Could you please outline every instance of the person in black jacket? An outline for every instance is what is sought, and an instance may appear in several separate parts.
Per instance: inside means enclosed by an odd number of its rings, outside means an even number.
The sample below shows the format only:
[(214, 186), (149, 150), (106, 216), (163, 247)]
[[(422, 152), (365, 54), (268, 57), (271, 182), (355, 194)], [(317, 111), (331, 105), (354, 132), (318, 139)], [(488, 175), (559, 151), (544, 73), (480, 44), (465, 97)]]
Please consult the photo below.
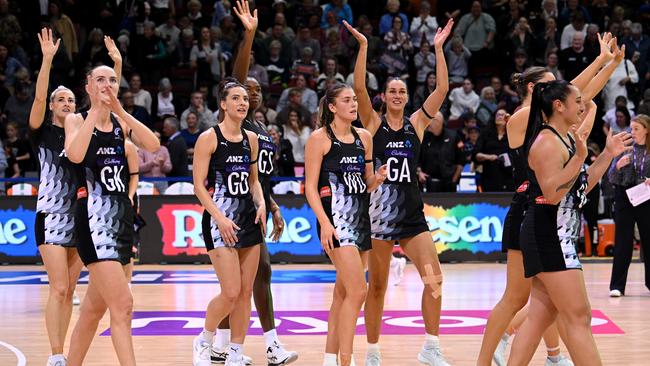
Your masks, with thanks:
[(167, 146), (172, 164), (172, 170), (166, 175), (169, 177), (185, 177), (189, 176), (188, 166), (187, 149), (186, 142), (182, 137), (179, 130), (180, 128), (180, 123), (176, 117), (168, 117), (164, 119), (163, 128), (163, 133), (168, 138), (167, 142)]
[(464, 155), (461, 148), (462, 143), (455, 132), (444, 127), (444, 118), (440, 112), (438, 112), (425, 132), (422, 143), (420, 153), (420, 165), (417, 169), (418, 175), (418, 179), (422, 188), (429, 192), (456, 192), (456, 187), (462, 171), (464, 163)]

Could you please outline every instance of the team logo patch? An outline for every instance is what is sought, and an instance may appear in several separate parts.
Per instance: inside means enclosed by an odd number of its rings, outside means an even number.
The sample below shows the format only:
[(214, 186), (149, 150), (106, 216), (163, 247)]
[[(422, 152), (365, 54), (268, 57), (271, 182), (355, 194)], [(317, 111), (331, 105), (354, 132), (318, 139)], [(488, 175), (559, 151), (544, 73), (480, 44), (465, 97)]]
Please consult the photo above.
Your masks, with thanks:
[(320, 189), (320, 197), (322, 198), (326, 197), (330, 197), (332, 196), (332, 192), (330, 187), (329, 186), (325, 186)]

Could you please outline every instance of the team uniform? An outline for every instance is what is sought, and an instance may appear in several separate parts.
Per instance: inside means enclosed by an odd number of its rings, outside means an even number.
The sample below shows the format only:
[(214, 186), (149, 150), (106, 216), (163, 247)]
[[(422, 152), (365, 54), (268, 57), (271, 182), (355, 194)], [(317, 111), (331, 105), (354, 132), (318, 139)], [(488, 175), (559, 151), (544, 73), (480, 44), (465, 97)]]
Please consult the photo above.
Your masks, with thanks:
[[(82, 163), (77, 165), (78, 190), (77, 192), (76, 229), (79, 240), (78, 247), (79, 254), (84, 264), (88, 265), (99, 261), (117, 261), (124, 265), (128, 264), (132, 255), (132, 246), (134, 235), (134, 211), (128, 195), (129, 170), (126, 156), (124, 131), (115, 117), (111, 113), (112, 128), (110, 132), (105, 132), (94, 129), (86, 154)], [(85, 111), (82, 115), (84, 119), (88, 116)]]
[(40, 128), (31, 131), (31, 140), (33, 149), (38, 152), (38, 158), (40, 166), (39, 173), (39, 185), (36, 211), (35, 234), (37, 245), (48, 244), (59, 245), (65, 247), (76, 247), (74, 226), (76, 194), (76, 188), (74, 164), (69, 161), (64, 151), (65, 133), (63, 128), (54, 125), (51, 120), (43, 122)]
[(262, 191), (267, 211), (267, 216), (270, 212), (271, 204), (271, 179), (270, 179), (274, 172), (274, 158), (277, 152), (277, 148), (271, 137), (264, 127), (262, 127), (259, 123), (249, 121), (247, 118), (243, 123), (243, 128), (256, 134), (258, 138), (258, 155), (257, 159), (258, 169), (258, 179), (262, 188)]
[(514, 195), (504, 221), (502, 240), (502, 252), (507, 252), (507, 250), (521, 250), (520, 243), (520, 234), (521, 226), (527, 206), (528, 198), (527, 192), (529, 184), (527, 171), (528, 167), (524, 144), (516, 148), (509, 148), (508, 153), (513, 169), (513, 176), (515, 184), (518, 187)]
[[(575, 183), (558, 205), (554, 205), (547, 202), (535, 177), (535, 172), (528, 167), (528, 174), (530, 182), (528, 196), (528, 205), (521, 229), (521, 247), (524, 261), (525, 277), (531, 277), (541, 272), (551, 272), (582, 268), (575, 249), (580, 233), (580, 209), (587, 201), (586, 193), (588, 186), (586, 169), (583, 165)], [(552, 127), (546, 125), (542, 127), (548, 129), (559, 137), (569, 152), (570, 159), (575, 153), (576, 149), (574, 140), (569, 136), (571, 145), (569, 146)]]
[[(318, 189), (323, 207), (330, 221), (336, 230), (339, 240), (333, 238), (335, 248), (346, 246), (355, 246), (360, 250), (371, 250), (370, 227), (370, 220), (368, 212), (369, 200), (366, 183), (364, 179), (365, 173), (365, 148), (361, 139), (353, 126), (352, 131), (354, 142), (350, 143), (345, 143), (337, 139), (329, 125), (326, 129), (332, 145), (323, 158), (318, 181)], [(320, 236), (320, 223), (317, 228)]]
[[(236, 232), (238, 240), (234, 248), (247, 248), (261, 243), (263, 239), (260, 224), (255, 224), (256, 209), (250, 190), (248, 179), (250, 174), (250, 166), (257, 162), (251, 159), (251, 150), (247, 134), (241, 127), (242, 141), (236, 142), (228, 141), (221, 132), (219, 125), (213, 127), (217, 137), (217, 147), (210, 159), (207, 181), (207, 187), (216, 206), (223, 212), (224, 216), (233, 221), (241, 229)], [(206, 209), (203, 214), (202, 225), (203, 238), (208, 251), (217, 248), (226, 246), (222, 238), (217, 223)]]
[(370, 213), (372, 237), (381, 240), (398, 240), (415, 236), (423, 232), (429, 231), (423, 212), (424, 207), (417, 181), (416, 170), (421, 144), (414, 127), (408, 118), (404, 118), (403, 127), (397, 131), (391, 129), (383, 115), (380, 125), (373, 138), (375, 168), (386, 164), (388, 168), (388, 174), (384, 183), (371, 193), (370, 204)]

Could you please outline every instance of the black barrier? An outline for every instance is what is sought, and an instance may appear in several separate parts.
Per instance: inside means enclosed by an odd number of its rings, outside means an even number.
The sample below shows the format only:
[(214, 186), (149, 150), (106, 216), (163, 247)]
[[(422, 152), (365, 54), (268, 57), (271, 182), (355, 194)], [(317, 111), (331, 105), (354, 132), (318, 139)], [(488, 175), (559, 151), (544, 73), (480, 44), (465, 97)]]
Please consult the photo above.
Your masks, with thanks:
[[(441, 262), (468, 261), (492, 261), (506, 259), (500, 249), (504, 218), (511, 198), (511, 194), (424, 194), (425, 213)], [(141, 196), (141, 214), (147, 223), (141, 232), (140, 263), (209, 263), (201, 233), (201, 221), (203, 210), (194, 196), (163, 196)], [(316, 219), (303, 196), (275, 196), (282, 210), (285, 221), (285, 231), (278, 242), (266, 241), (273, 262), (304, 263), (316, 263), (328, 261), (322, 251), (316, 227)], [(40, 263), (34, 236), (35, 197), (3, 197), (0, 201), (0, 263)], [(269, 219), (266, 223), (270, 234), (273, 222)]]

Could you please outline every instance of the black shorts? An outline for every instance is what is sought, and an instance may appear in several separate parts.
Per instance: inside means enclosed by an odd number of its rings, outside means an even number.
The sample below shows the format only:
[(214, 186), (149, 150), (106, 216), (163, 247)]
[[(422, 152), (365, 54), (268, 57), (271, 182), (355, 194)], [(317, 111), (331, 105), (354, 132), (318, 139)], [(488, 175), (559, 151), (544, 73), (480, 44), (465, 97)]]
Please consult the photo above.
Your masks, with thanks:
[(35, 235), (37, 247), (44, 244), (50, 244), (70, 248), (76, 247), (75, 216), (74, 212), (68, 213), (53, 213), (37, 212), (35, 220)]
[(373, 239), (392, 241), (413, 237), (423, 232), (428, 232), (429, 228), (424, 215), (424, 206), (421, 194), (417, 185), (405, 184), (390, 184), (384, 183), (371, 193), (370, 202), (371, 235)]
[[(237, 197), (221, 198), (221, 203), (216, 203), (220, 210), (241, 229), (237, 232), (238, 242), (233, 246), (237, 249), (251, 247), (262, 243), (263, 238), (260, 224), (255, 223), (256, 208), (250, 195), (245, 197)], [(217, 223), (205, 209), (202, 220), (202, 229), (203, 237), (207, 251), (226, 246), (221, 236)]]
[(95, 200), (97, 207), (89, 207), (88, 198), (83, 198), (78, 201), (75, 218), (76, 222), (76, 232), (78, 240), (77, 248), (82, 261), (86, 265), (101, 261), (117, 261), (124, 265), (128, 264), (132, 256), (132, 248), (134, 236), (134, 212), (128, 197), (116, 196), (101, 196), (101, 202)]
[(520, 237), (521, 227), (524, 217), (527, 205), (527, 197), (525, 194), (515, 193), (504, 221), (502, 241), (502, 252), (506, 252), (509, 250), (521, 250), (520, 241)]

